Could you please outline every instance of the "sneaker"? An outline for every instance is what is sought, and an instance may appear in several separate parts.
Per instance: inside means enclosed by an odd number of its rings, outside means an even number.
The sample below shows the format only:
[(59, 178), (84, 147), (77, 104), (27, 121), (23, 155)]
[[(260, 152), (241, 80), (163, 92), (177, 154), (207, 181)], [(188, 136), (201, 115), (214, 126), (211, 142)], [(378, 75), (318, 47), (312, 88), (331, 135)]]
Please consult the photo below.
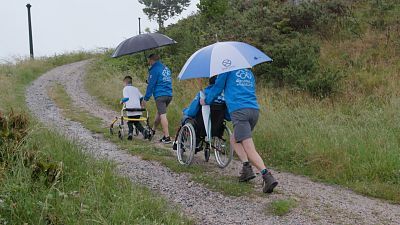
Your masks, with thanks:
[(274, 188), (278, 185), (278, 183), (275, 178), (274, 178), (270, 172), (268, 172), (268, 173), (262, 176), (263, 180), (263, 192), (266, 193), (272, 193)]
[(150, 132), (151, 132), (153, 136), (155, 135), (156, 131), (150, 128)]
[(151, 135), (151, 133), (152, 131), (145, 129), (143, 132), (143, 137), (145, 140), (150, 139)]
[(126, 139), (131, 140), (133, 139), (133, 135), (132, 134), (128, 134), (128, 138)]
[(246, 166), (244, 165), (243, 164), (242, 171), (240, 173), (239, 182), (246, 182), (250, 180), (255, 178), (256, 177), (254, 173), (251, 165), (250, 164)]
[(169, 144), (173, 141), (171, 141), (170, 137), (165, 137), (164, 135), (164, 137), (160, 139), (160, 143), (161, 142), (165, 144)]

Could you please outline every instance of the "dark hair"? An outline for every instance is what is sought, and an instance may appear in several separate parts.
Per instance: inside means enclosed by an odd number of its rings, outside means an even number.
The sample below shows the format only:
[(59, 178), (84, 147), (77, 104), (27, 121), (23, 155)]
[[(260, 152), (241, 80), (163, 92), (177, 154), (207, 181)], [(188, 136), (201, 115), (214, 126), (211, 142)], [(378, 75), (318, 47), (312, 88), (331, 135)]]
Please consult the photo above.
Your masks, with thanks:
[(209, 84), (211, 85), (215, 84), (215, 82), (217, 78), (217, 76), (212, 76), (214, 77), (209, 78)]
[(148, 57), (148, 59), (150, 59), (156, 61), (160, 59), (160, 56), (156, 54), (152, 53), (154, 54), (150, 54)]
[(124, 76), (126, 77), (122, 80), (125, 81), (129, 84), (132, 84), (132, 77), (130, 76)]

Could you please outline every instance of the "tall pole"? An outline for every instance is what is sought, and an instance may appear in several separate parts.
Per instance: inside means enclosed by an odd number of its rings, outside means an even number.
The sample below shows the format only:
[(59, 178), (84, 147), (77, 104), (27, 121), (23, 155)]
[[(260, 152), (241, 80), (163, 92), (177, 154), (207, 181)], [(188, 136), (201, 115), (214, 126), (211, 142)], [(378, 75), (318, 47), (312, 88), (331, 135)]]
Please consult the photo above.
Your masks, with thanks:
[(141, 34), (141, 19), (142, 18), (138, 17), (139, 25), (139, 34)]
[(28, 4), (25, 6), (27, 7), (28, 15), (28, 20), (29, 36), (30, 52), (30, 58), (33, 59), (34, 59), (33, 45), (32, 30), (31, 18), (31, 14), (30, 10), (31, 6), (32, 5)]

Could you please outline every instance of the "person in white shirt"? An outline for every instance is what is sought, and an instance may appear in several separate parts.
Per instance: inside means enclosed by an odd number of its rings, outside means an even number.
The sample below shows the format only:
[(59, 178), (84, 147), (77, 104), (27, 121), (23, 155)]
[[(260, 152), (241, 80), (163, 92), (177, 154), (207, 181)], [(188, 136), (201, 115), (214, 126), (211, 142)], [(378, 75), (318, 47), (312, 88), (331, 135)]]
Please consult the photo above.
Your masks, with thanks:
[[(130, 76), (126, 76), (123, 81), (125, 86), (123, 89), (123, 98), (122, 98), (120, 103), (125, 105), (127, 109), (138, 109), (142, 108), (142, 104), (143, 96), (139, 90), (139, 89), (133, 86), (132, 83), (132, 77)], [(147, 133), (141, 123), (142, 122), (136, 121), (128, 121), (128, 140), (132, 140), (133, 132), (133, 125), (141, 132), (145, 139), (148, 137)], [(143, 113), (138, 111), (138, 112), (126, 111), (128, 118), (133, 119), (139, 119)]]

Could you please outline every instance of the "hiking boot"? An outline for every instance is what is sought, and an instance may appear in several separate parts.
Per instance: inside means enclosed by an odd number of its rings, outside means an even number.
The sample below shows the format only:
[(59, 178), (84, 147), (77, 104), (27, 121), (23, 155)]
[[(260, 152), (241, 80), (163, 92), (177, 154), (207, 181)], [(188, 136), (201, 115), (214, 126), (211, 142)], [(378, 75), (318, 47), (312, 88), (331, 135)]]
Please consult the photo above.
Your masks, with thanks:
[(242, 169), (240, 173), (239, 182), (246, 182), (250, 180), (255, 178), (256, 177), (254, 173), (251, 165), (250, 164), (248, 165), (243, 165)]
[(160, 142), (164, 143), (165, 144), (170, 144), (172, 142), (170, 138), (171, 137), (166, 137), (164, 136), (161, 140), (160, 138)]
[(274, 188), (278, 185), (278, 183), (275, 178), (274, 178), (270, 172), (268, 172), (262, 176), (263, 180), (263, 192), (266, 193), (272, 193)]
[(128, 138), (126, 139), (131, 140), (133, 139), (133, 135), (130, 133), (129, 135), (128, 133)]

